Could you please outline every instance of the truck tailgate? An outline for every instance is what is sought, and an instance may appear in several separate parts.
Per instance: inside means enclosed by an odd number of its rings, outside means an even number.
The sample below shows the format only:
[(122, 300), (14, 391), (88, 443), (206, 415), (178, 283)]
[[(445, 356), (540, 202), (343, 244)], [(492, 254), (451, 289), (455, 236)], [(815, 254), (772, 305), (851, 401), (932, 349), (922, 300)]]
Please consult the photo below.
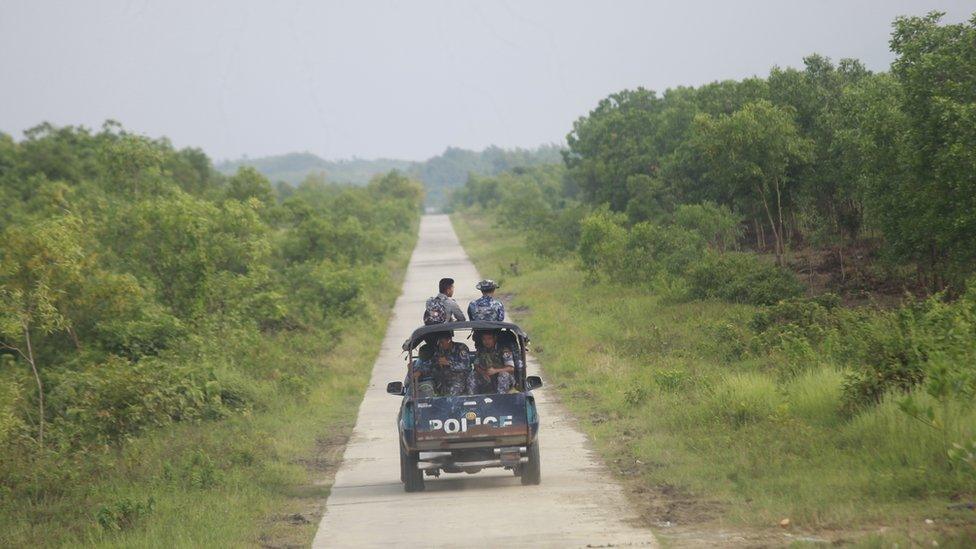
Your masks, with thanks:
[(417, 441), (433, 442), (437, 441), (454, 442), (468, 441), (473, 442), (510, 441), (514, 438), (526, 438), (528, 434), (526, 395), (522, 393), (448, 397), (437, 397), (415, 401), (415, 420)]

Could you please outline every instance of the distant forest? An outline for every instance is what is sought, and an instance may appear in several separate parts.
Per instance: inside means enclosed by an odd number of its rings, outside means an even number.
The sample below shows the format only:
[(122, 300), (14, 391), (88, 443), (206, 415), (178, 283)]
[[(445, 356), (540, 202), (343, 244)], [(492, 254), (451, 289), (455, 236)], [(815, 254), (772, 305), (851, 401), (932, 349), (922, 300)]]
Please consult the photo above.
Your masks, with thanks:
[(347, 160), (329, 161), (307, 152), (257, 158), (253, 159), (247, 158), (220, 163), (216, 167), (222, 174), (233, 174), (242, 166), (253, 167), (274, 182), (284, 182), (294, 186), (299, 184), (310, 176), (324, 177), (328, 182), (364, 185), (374, 176), (396, 169), (423, 182), (426, 189), (426, 203), (428, 207), (441, 208), (447, 203), (449, 190), (463, 186), (469, 175), (491, 176), (515, 169), (550, 164), (562, 164), (561, 146), (550, 144), (531, 149), (503, 149), (494, 145), (478, 152), (449, 146), (442, 154), (421, 162), (391, 159), (380, 159), (368, 160), (355, 158)]

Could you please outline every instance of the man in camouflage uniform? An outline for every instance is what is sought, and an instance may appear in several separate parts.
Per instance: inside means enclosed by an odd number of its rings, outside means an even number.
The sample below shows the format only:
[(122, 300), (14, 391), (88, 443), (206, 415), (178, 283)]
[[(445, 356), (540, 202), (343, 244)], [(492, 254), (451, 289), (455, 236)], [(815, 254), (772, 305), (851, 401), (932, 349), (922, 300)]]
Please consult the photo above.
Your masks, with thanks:
[(470, 394), (506, 393), (515, 388), (515, 361), (513, 352), (509, 347), (498, 345), (498, 333), (494, 331), (485, 331), (480, 334), (481, 343), (474, 369), (470, 378), (468, 390)]
[[(454, 280), (451, 278), (442, 278), (439, 282), (439, 293), (435, 296), (428, 299), (425, 306), (424, 321), (426, 325), (456, 321), (461, 322), (465, 321), (466, 319), (457, 302), (453, 299), (454, 289)], [(436, 311), (444, 318), (431, 318), (431, 312)]]
[(471, 302), (468, 307), (468, 316), (471, 320), (488, 321), (503, 321), (505, 317), (505, 311), (503, 303), (494, 297), (494, 292), (499, 287), (497, 283), (490, 279), (486, 279), (479, 282), (475, 287), (482, 292), (482, 297)]
[[(424, 396), (455, 396), (462, 395), (468, 386), (471, 371), (469, 349), (464, 343), (453, 342), (451, 332), (445, 332), (437, 335), (435, 344), (432, 348), (420, 353), (414, 375), (418, 380), (418, 388)], [(431, 392), (435, 394), (426, 394)]]

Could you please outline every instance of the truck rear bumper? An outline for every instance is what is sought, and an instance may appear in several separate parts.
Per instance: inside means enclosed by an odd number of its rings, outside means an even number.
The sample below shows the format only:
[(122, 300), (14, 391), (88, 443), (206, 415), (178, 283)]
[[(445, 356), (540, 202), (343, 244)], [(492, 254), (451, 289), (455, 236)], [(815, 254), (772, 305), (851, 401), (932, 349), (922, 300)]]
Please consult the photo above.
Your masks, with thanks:
[(493, 449), (492, 453), (495, 457), (491, 459), (470, 459), (471, 455), (466, 459), (455, 461), (455, 455), (451, 452), (421, 452), (417, 464), (418, 469), (425, 470), (433, 470), (448, 467), (459, 469), (477, 469), (489, 467), (511, 467), (528, 462), (527, 446), (508, 446)]
[(516, 446), (525, 446), (527, 442), (525, 434), (518, 435), (499, 437), (489, 439), (475, 440), (452, 440), (448, 439), (428, 440), (418, 440), (415, 449), (422, 452), (427, 451), (447, 451), (465, 449), (490, 448), (494, 448)]

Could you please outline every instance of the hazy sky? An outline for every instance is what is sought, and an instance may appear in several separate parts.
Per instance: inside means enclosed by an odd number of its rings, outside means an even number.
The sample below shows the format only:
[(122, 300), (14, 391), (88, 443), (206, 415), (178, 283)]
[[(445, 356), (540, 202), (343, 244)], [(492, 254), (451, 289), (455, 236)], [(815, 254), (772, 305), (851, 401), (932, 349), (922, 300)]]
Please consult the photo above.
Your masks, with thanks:
[(168, 135), (177, 146), (199, 146), (217, 160), (307, 150), (331, 159), (355, 156), (424, 159), (451, 145), (477, 149), (492, 144), (509, 147), (562, 141), (574, 121), (612, 91), (640, 86), (657, 89), (767, 73), (771, 65), (798, 66), (803, 56), (816, 51), (832, 58), (857, 57), (874, 70), (886, 69), (892, 58), (888, 50), (889, 26), (896, 15), (947, 11), (946, 22), (960, 22), (976, 11), (976, 0), (698, 1), (369, 1), (82, 1), (0, 0), (0, 130), (20, 138), (23, 130), (42, 121), (98, 127), (107, 117), (119, 120), (128, 129), (153, 136)]

